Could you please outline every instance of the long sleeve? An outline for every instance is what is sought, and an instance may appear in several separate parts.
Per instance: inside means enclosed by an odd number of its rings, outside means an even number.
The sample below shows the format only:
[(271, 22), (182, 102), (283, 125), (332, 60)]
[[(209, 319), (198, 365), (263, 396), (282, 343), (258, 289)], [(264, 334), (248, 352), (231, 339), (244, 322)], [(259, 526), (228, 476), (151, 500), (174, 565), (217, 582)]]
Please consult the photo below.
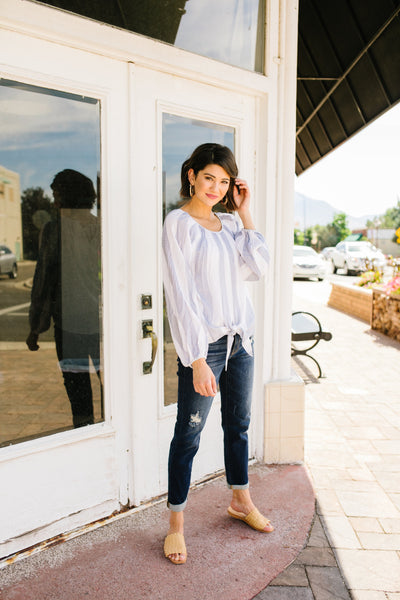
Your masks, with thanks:
[(164, 285), (170, 329), (176, 350), (183, 366), (190, 366), (197, 358), (206, 358), (209, 344), (214, 342), (226, 335), (230, 341), (236, 333), (241, 336), (244, 347), (248, 353), (252, 353), (251, 338), (254, 334), (254, 315), (245, 280), (256, 280), (261, 277), (267, 266), (269, 257), (267, 247), (262, 236), (258, 232), (241, 229), (238, 220), (231, 214), (217, 214), (222, 226), (220, 231), (211, 231), (203, 227), (185, 211), (177, 209), (168, 214), (164, 223), (163, 246)]
[(190, 366), (197, 358), (203, 358), (207, 357), (208, 341), (207, 332), (202, 319), (202, 303), (199, 297), (191, 268), (188, 263), (188, 255), (191, 251), (188, 231), (179, 227), (179, 221), (171, 214), (166, 217), (163, 232), (163, 265), (164, 287), (169, 323), (176, 350), (181, 361), (184, 366)]
[(268, 249), (265, 241), (262, 235), (256, 231), (244, 229), (239, 229), (235, 235), (235, 243), (241, 259), (241, 274), (244, 280), (251, 281), (257, 281), (266, 273), (270, 258)]

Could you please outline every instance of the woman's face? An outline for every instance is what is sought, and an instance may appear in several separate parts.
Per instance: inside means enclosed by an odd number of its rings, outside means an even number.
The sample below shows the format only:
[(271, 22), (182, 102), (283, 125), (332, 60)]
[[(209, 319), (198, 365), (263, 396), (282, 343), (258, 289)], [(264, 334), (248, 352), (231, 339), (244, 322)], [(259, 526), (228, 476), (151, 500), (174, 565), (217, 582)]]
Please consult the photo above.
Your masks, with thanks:
[(221, 166), (214, 164), (208, 165), (195, 176), (192, 168), (188, 172), (189, 183), (194, 187), (194, 194), (196, 198), (208, 206), (214, 206), (224, 198), (229, 188), (230, 182), (230, 177), (226, 171)]

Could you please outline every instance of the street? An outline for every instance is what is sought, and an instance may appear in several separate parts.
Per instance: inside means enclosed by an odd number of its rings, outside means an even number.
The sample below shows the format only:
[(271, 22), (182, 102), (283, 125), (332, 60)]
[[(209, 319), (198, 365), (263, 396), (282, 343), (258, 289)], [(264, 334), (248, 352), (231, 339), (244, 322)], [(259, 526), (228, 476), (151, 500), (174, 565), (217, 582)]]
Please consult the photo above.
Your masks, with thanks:
[[(308, 279), (297, 279), (293, 281), (293, 297), (296, 298), (308, 299), (322, 304), (326, 304), (329, 298), (331, 287), (331, 283), (338, 283), (347, 285), (351, 285), (359, 281), (359, 276), (348, 276), (341, 274), (342, 270), (340, 268), (337, 274), (333, 274), (329, 264), (329, 271), (324, 280), (320, 282), (316, 279), (306, 280)], [(386, 281), (392, 277), (392, 267), (385, 267), (384, 280)]]

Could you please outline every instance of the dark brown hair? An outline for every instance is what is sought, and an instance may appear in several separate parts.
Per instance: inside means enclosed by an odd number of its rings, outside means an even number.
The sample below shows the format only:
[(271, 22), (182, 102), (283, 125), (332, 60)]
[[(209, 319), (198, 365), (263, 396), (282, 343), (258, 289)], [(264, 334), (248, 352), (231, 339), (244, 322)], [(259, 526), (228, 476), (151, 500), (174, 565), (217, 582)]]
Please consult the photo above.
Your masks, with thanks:
[(191, 198), (190, 191), (190, 185), (188, 177), (188, 170), (193, 169), (195, 176), (208, 165), (214, 164), (218, 165), (224, 169), (230, 177), (230, 181), (229, 188), (222, 203), (228, 212), (233, 212), (237, 208), (233, 198), (233, 190), (235, 183), (235, 179), (238, 174), (238, 168), (233, 153), (228, 147), (214, 143), (206, 143), (197, 147), (189, 158), (182, 164), (181, 173), (181, 183), (180, 196), (185, 199)]
[(96, 195), (92, 181), (87, 177), (81, 173), (71, 169), (65, 169), (56, 175), (50, 187), (55, 190), (60, 194), (60, 198), (61, 208), (87, 208), (92, 209)]

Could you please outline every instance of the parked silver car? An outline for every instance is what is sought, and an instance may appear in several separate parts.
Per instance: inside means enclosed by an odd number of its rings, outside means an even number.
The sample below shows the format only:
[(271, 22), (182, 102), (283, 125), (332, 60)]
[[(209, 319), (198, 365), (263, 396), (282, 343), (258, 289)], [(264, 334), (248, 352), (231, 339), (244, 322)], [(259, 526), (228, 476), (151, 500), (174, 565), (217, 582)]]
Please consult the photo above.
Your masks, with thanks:
[(318, 278), (321, 282), (325, 277), (327, 269), (327, 264), (325, 260), (310, 247), (295, 245), (293, 248), (293, 278)]
[(330, 260), (332, 254), (335, 249), (335, 247), (328, 246), (328, 247), (323, 248), (323, 249), (320, 253), (322, 257), (326, 260)]
[(338, 243), (331, 255), (332, 266), (334, 274), (338, 269), (342, 269), (342, 273), (345, 275), (364, 272), (374, 265), (380, 269), (384, 268), (386, 264), (386, 259), (383, 253), (368, 241), (343, 241)]
[(15, 279), (18, 273), (17, 260), (15, 254), (11, 252), (11, 250), (6, 246), (0, 244), (0, 274), (7, 274), (10, 278)]

